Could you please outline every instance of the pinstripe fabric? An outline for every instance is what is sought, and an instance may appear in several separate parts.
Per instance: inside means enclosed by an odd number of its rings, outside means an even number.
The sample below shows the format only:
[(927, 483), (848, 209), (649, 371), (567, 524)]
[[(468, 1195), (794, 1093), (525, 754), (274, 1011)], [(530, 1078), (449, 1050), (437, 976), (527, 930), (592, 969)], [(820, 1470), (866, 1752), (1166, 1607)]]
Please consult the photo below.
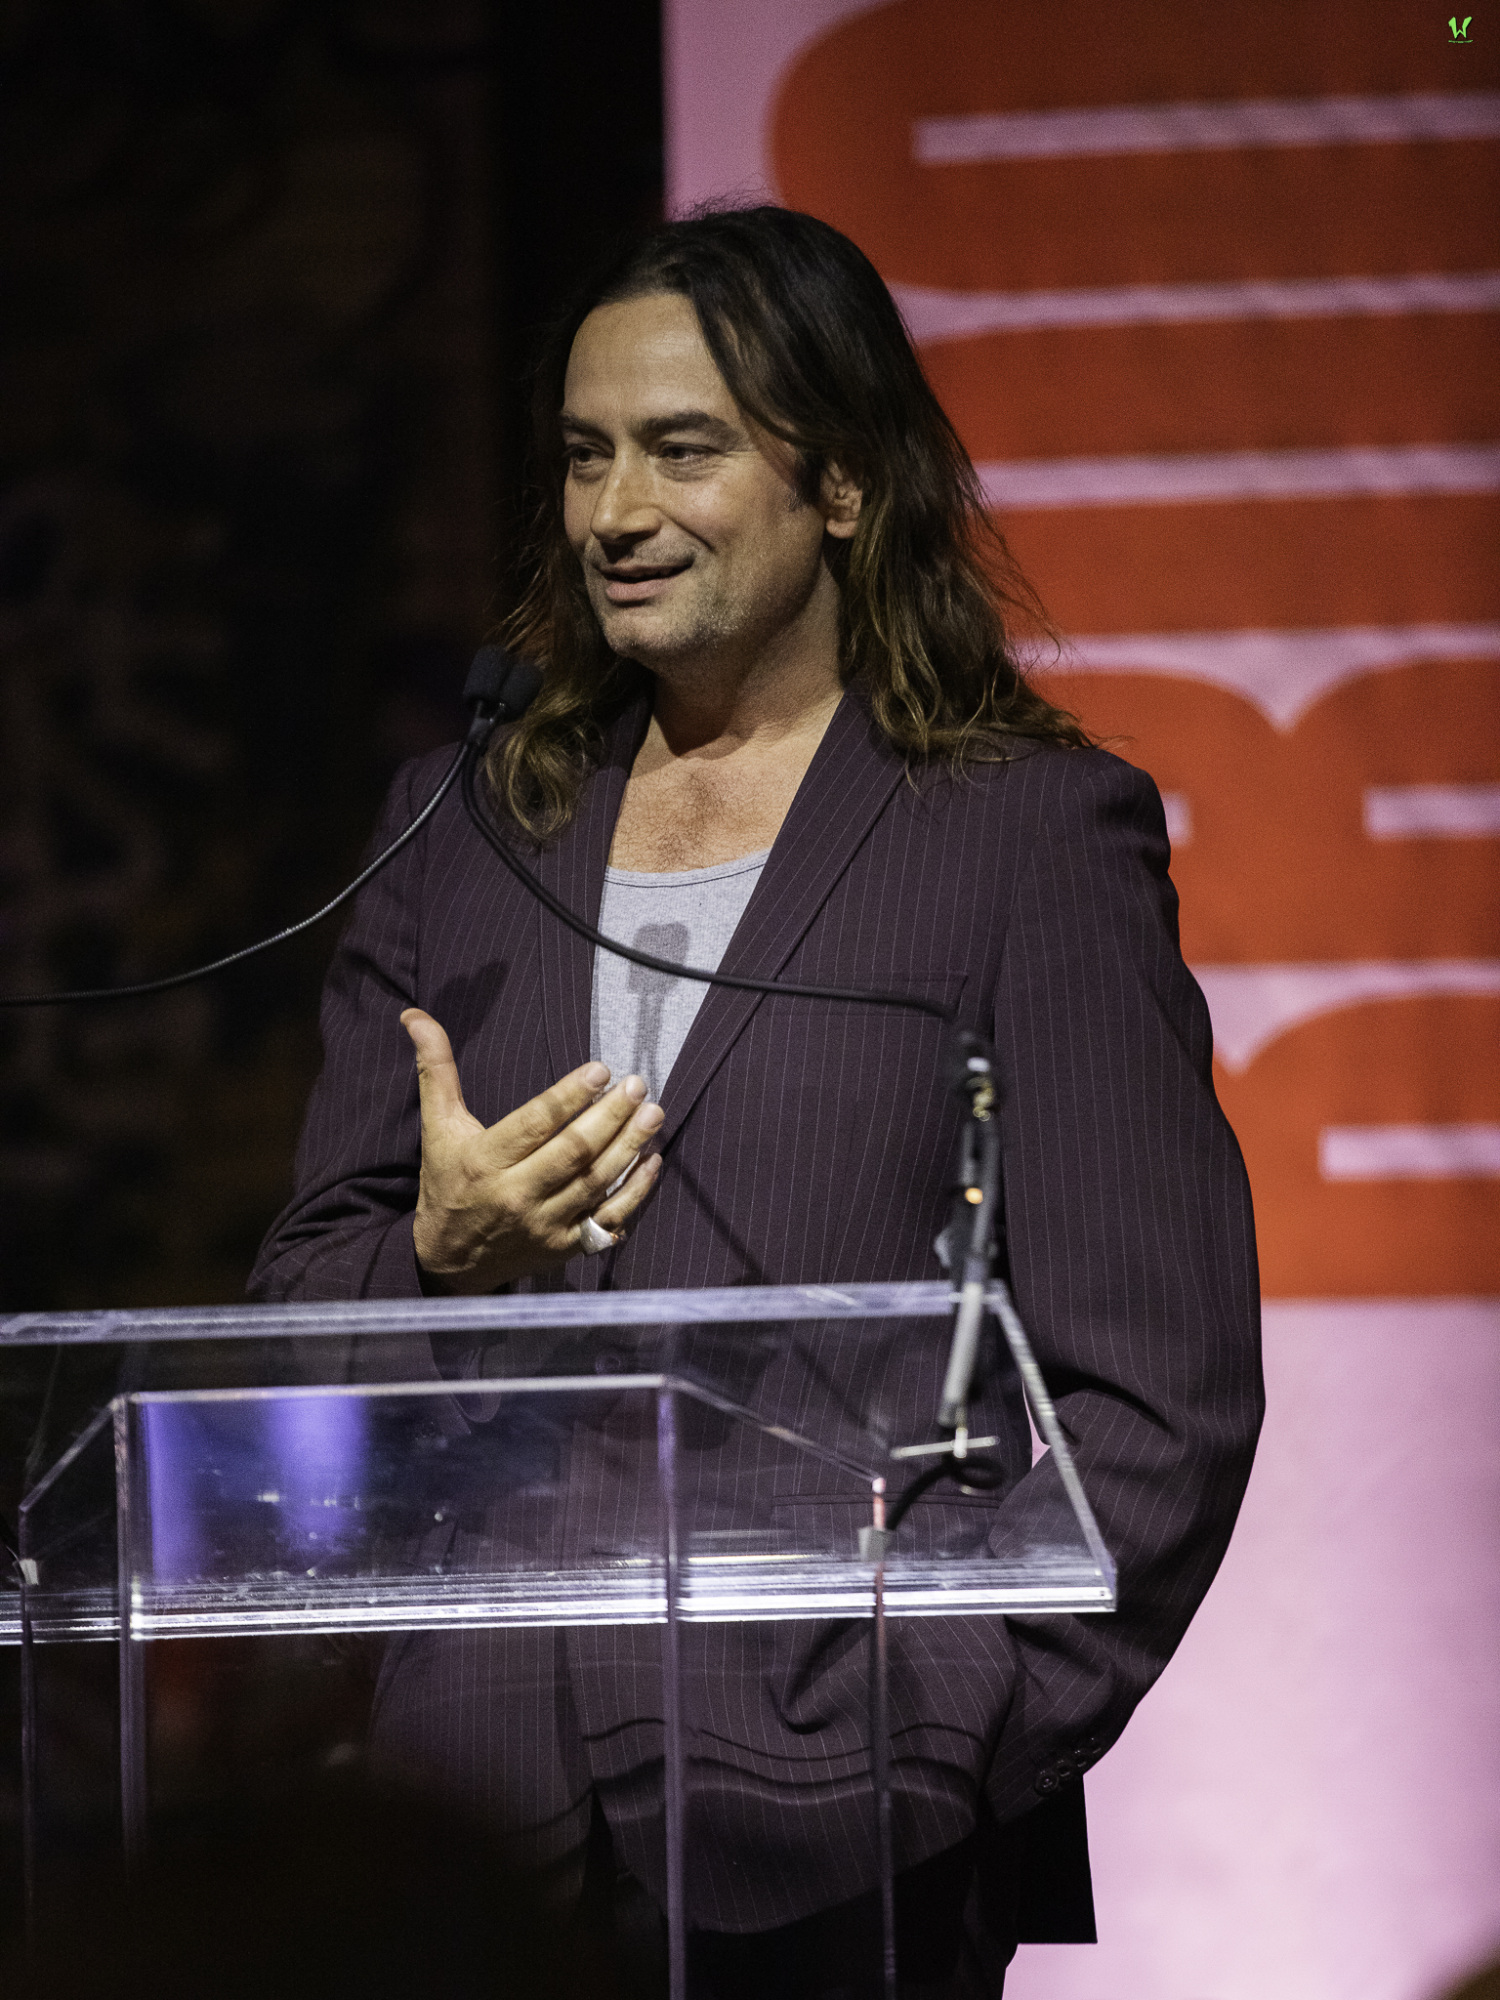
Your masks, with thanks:
[(402, 1635), (387, 1647), (371, 1722), (371, 1767), (377, 1776), (391, 1776), (418, 1790), (440, 1790), (469, 1820), (498, 1832), (510, 1863), (519, 1869), (549, 1869), (563, 1895), (581, 1890), (583, 1856), (589, 1829), (592, 1783), (571, 1702), (559, 1631), (524, 1627), (454, 1632), (434, 1646), (425, 1634)]
[[(1238, 1150), (1212, 1095), (1208, 1012), (1179, 955), (1163, 813), (1151, 780), (1107, 753), (1034, 749), (961, 780), (933, 773), (913, 787), (851, 692), (830, 724), (724, 961), (724, 970), (935, 994), (994, 1035), (1003, 1076), (1007, 1213), (1014, 1285), (1122, 1579), (1117, 1617), (898, 1622), (892, 1644), (899, 1859), (906, 1867), (966, 1837), (981, 1784), (1002, 1823), (1038, 1807), (1111, 1743), (1175, 1646), (1221, 1559), (1248, 1472), (1261, 1410), (1256, 1272), (1249, 1195)], [(711, 990), (670, 1078), (661, 1189), (620, 1251), (569, 1267), (556, 1283), (587, 1287), (897, 1279), (937, 1275), (932, 1249), (957, 1127), (939, 1078), (940, 1026), (914, 1015)], [(397, 1013), (415, 999), (449, 1028), (472, 1110), (491, 1121), (588, 1055), (590, 949), (543, 915), (446, 807), (428, 834), (365, 892), (330, 977), (324, 1008), (326, 1059), (299, 1151), (297, 1196), (269, 1235), (251, 1289), (269, 1299), (412, 1295), (418, 1288), (409, 1232), (420, 1144), (414, 1078)], [(859, 1894), (871, 1884), (861, 1643), (833, 1627), (700, 1627), (689, 1656), (698, 1777), (695, 1920), (724, 1930), (766, 1929)], [(647, 1882), (659, 1883), (660, 1686), (654, 1633), (620, 1630), (567, 1635), (571, 1699), (591, 1770), (623, 1852)], [(845, 1330), (805, 1328), (747, 1384), (757, 1408), (828, 1431), (924, 1432), (935, 1406), (947, 1333), (929, 1323), (878, 1346)], [(548, 884), (586, 916), (597, 912), (610, 833), (646, 716), (640, 705), (616, 726), (576, 821), (540, 860)], [(697, 1453), (691, 1500), (706, 1516), (819, 1498), (764, 1445), (739, 1438)], [(641, 1439), (592, 1442), (575, 1463), (589, 1535), (625, 1535), (640, 1503)], [(437, 758), (398, 779), (380, 835), (394, 831), (433, 783)], [(971, 1524), (951, 1503), (923, 1532), (963, 1536)]]

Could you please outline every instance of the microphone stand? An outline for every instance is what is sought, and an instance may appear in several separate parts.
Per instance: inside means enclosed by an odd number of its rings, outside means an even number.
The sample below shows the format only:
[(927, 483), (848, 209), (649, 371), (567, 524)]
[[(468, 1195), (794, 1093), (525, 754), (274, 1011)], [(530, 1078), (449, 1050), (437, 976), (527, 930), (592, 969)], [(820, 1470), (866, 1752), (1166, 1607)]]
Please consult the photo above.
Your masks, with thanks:
[(1004, 1467), (993, 1460), (973, 1457), (974, 1452), (996, 1444), (998, 1437), (971, 1437), (969, 1419), (985, 1312), (997, 1285), (995, 1268), (1004, 1240), (997, 1080), (992, 1046), (973, 1031), (958, 1030), (952, 1077), (953, 1088), (965, 1106), (950, 1220), (936, 1241), (938, 1256), (954, 1281), (954, 1322), (935, 1426), (942, 1435), (937, 1442), (895, 1447), (892, 1459), (930, 1461), (886, 1508), (882, 1546), (887, 1546), (897, 1527), (916, 1502), (941, 1480), (951, 1479), (968, 1493), (993, 1491), (1005, 1482)]
[(963, 1460), (968, 1452), (968, 1408), (978, 1355), (980, 1335), (999, 1235), (1000, 1139), (992, 1051), (978, 1036), (968, 1032), (960, 1036), (961, 1069), (955, 1080), (956, 1091), (966, 1105), (966, 1118), (961, 1134), (954, 1217), (945, 1233), (948, 1265), (957, 1285), (957, 1304), (952, 1340), (937, 1420), (938, 1427), (953, 1434), (953, 1458)]

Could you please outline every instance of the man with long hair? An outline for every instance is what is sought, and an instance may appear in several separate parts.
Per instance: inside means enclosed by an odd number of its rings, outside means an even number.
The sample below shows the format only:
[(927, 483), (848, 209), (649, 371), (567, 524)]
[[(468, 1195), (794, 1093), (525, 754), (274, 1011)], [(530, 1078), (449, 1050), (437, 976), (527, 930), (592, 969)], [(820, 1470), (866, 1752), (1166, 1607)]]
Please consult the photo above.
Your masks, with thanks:
[[(899, 1933), (904, 1991), (996, 1995), (1015, 1941), (1092, 1935), (1080, 1773), (1111, 1744), (1176, 1644), (1221, 1559), (1247, 1475), (1261, 1411), (1253, 1225), (1240, 1155), (1212, 1094), (1207, 1010), (1179, 955), (1163, 813), (1154, 787), (1027, 684), (1022, 648), (1048, 642), (1048, 623), (985, 515), (972, 465), (929, 388), (887, 289), (854, 244), (810, 217), (766, 207), (672, 221), (616, 258), (560, 327), (536, 377), (537, 529), (506, 640), (542, 665), (542, 693), (488, 755), (492, 807), (552, 891), (604, 931), (683, 962), (763, 978), (932, 997), (993, 1038), (1003, 1092), (1005, 1207), (1011, 1276), (1121, 1579), (1116, 1617), (905, 1621), (892, 1636)], [(366, 893), (328, 982), (325, 1067), (307, 1118), (294, 1201), (269, 1236), (253, 1286), (273, 1299), (489, 1292), (510, 1284), (611, 1288), (932, 1278), (955, 1130), (935, 1023), (917, 1014), (688, 986), (593, 953), (534, 904), (457, 813), (444, 813)], [(824, 1996), (860, 1990), (877, 1937), (861, 1675), (840, 1627), (713, 1627), (697, 1688), (715, 1773), (696, 1808), (695, 1992)], [(391, 1648), (376, 1705), (375, 1750), (403, 1775), (445, 1790), (516, 1837), (559, 1895), (576, 1893), (599, 1842), (659, 1896), (660, 1709), (649, 1634), (615, 1632), (418, 1634)], [(919, 1424), (936, 1405), (946, 1334), (917, 1327), (876, 1380), (853, 1353), (769, 1373), (775, 1420)], [(434, 781), (431, 760), (397, 778), (385, 826), (400, 826)], [(398, 1013), (416, 1050), (416, 1077), (399, 1061)]]

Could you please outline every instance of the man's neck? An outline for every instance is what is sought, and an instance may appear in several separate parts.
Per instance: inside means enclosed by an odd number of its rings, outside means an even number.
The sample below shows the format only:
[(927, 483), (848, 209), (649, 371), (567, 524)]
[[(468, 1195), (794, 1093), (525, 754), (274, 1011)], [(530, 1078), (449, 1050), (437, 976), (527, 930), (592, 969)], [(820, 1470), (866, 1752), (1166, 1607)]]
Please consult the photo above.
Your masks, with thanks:
[(839, 701), (841, 687), (838, 666), (837, 599), (831, 591), (815, 595), (802, 618), (746, 658), (713, 646), (689, 658), (649, 664), (654, 680), (652, 736), (655, 757), (709, 759), (742, 753), (776, 755), (777, 747), (810, 735), (815, 746)]
[(611, 858), (621, 868), (661, 872), (711, 865), (770, 847), (840, 700), (841, 688), (833, 659), (822, 666), (745, 678), (736, 685), (705, 685), (702, 678), (678, 673), (659, 676), (651, 725), (635, 761), (616, 828)]
[(820, 739), (842, 693), (836, 670), (831, 668), (824, 672), (756, 679), (730, 687), (657, 678), (654, 694), (651, 732), (656, 758), (714, 760), (745, 751), (754, 756), (776, 754), (778, 748), (802, 737)]

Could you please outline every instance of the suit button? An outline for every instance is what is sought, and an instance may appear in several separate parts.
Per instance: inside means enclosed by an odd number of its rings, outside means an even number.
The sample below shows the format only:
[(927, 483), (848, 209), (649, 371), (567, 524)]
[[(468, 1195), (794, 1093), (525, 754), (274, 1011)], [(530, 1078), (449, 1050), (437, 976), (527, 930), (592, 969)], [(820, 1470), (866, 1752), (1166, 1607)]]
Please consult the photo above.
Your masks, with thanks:
[(1059, 1782), (1059, 1776), (1048, 1768), (1037, 1773), (1034, 1782), (1034, 1788), (1037, 1793), (1046, 1796), (1057, 1789)]

